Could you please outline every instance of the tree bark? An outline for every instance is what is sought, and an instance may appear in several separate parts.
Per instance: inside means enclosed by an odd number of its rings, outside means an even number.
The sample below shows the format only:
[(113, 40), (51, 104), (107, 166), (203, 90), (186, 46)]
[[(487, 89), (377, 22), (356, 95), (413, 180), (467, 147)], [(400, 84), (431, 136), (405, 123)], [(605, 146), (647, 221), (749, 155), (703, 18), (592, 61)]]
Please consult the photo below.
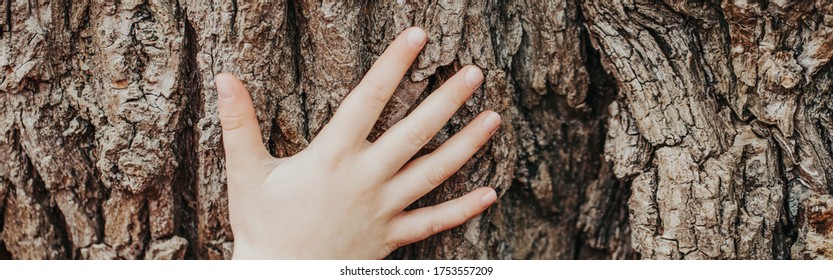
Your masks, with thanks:
[(371, 141), (403, 117), (463, 65), (476, 64), (484, 70), (484, 84), (421, 153), (431, 152), (481, 111), (489, 108), (501, 114), (505, 123), (492, 140), (453, 177), (412, 207), (436, 204), (483, 185), (497, 189), (499, 203), (464, 225), (395, 251), (389, 258), (416, 259), (746, 259), (833, 258), (833, 121), (831, 92), (833, 85), (833, 6), (823, 1), (778, 2), (756, 1), (559, 1), (496, 0), (478, 1), (160, 1), (34, 1), (0, 0), (0, 169), (0, 259), (230, 259), (234, 240), (228, 220), (223, 154), (213, 76), (226, 71), (241, 77), (252, 94), (265, 143), (275, 157), (300, 152), (326, 123), (340, 103), (396, 34), (410, 26), (421, 26), (429, 33), (429, 42), (405, 78), (371, 134)]
[(830, 177), (833, 173), (831, 162), (830, 124), (831, 59), (833, 5), (824, 1), (804, 1), (787, 4), (775, 1), (726, 1), (719, 3), (704, 1), (595, 1), (582, 4), (594, 47), (600, 50), (603, 63), (617, 81), (620, 93), (610, 108), (606, 154), (613, 162), (615, 175), (631, 187), (632, 195), (628, 201), (633, 248), (645, 258), (698, 259), (712, 258), (775, 259), (833, 257), (831, 221), (832, 206)]

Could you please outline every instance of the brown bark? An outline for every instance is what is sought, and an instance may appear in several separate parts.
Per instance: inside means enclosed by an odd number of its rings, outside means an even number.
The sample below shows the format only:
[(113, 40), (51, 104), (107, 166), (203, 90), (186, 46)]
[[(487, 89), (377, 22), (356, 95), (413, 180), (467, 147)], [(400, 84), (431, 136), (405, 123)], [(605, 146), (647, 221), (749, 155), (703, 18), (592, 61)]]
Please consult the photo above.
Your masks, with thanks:
[(613, 161), (615, 174), (633, 190), (629, 202), (633, 247), (644, 258), (698, 259), (717, 258), (769, 259), (770, 258), (832, 258), (831, 235), (821, 224), (829, 223), (829, 212), (831, 161), (829, 110), (831, 37), (827, 35), (832, 29), (833, 5), (822, 1), (803, 1), (786, 4), (775, 1), (726, 1), (719, 3), (704, 1), (589, 1), (582, 4), (595, 47), (601, 52), (603, 64), (618, 82), (620, 95), (610, 108), (606, 155)]
[(413, 207), (435, 204), (484, 185), (498, 189), (499, 202), (482, 215), (460, 227), (395, 251), (390, 258), (486, 259), (657, 258), (833, 258), (833, 158), (831, 110), (833, 5), (811, 0), (787, 4), (751, 1), (495, 1), (218, 1), (4, 1), (0, 1), (0, 161), (0, 258), (137, 259), (230, 258), (234, 239), (228, 222), (222, 149), (213, 76), (228, 71), (241, 78), (252, 93), (263, 136), (274, 156), (292, 155), (304, 148), (395, 35), (408, 26), (422, 26), (429, 34), (429, 43), (405, 78), (371, 134), (371, 140), (400, 119), (458, 69), (467, 64), (478, 64), (487, 76), (482, 87), (422, 152), (430, 152), (481, 111), (489, 108), (501, 113), (505, 123), (490, 143), (449, 180)]

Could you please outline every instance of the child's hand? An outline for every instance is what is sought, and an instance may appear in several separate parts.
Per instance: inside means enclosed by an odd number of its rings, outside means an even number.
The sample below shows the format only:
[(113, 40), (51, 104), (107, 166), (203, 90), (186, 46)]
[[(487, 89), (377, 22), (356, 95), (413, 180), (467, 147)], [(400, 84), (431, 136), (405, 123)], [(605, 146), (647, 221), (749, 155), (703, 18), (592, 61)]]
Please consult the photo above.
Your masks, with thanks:
[(229, 212), (235, 239), (234, 258), (303, 258), (326, 259), (342, 258), (357, 259), (383, 258), (397, 248), (459, 225), (482, 212), (496, 200), (495, 190), (487, 187), (477, 189), (462, 197), (434, 206), (408, 211), (402, 210), (436, 187), (454, 173), (486, 142), (499, 126), (500, 116), (492, 111), (484, 112), (435, 151), (417, 159), (409, 161), (433, 136), (467, 99), (483, 80), (483, 73), (475, 66), (464, 67), (424, 101), (407, 117), (392, 127), (374, 143), (368, 142), (367, 137), (388, 100), (426, 41), (426, 33), (418, 28), (410, 28), (401, 33), (378, 59), (361, 82), (343, 102), (333, 117), (306, 149), (294, 156), (280, 159), (272, 157), (264, 147), (250, 96), (242, 83), (230, 74), (219, 74), (215, 80), (219, 96), (219, 113), (222, 125), (228, 178)]

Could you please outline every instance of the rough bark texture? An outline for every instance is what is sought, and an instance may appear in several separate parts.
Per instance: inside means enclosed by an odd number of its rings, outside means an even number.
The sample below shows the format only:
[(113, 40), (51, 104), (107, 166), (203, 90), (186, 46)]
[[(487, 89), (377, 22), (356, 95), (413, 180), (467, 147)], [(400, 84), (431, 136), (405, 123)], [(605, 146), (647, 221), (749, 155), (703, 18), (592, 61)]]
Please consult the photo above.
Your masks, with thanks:
[(619, 86), (618, 98), (610, 105), (605, 154), (613, 162), (615, 175), (633, 191), (628, 203), (633, 247), (643, 258), (684, 259), (740, 258), (744, 259), (831, 258), (831, 190), (831, 113), (830, 109), (832, 37), (828, 35), (833, 29), (833, 5), (824, 1), (723, 1), (587, 1), (582, 6), (594, 47), (600, 51), (604, 67), (613, 75)]
[(410, 25), (425, 27), (431, 38), (371, 134), (371, 140), (400, 119), (464, 64), (476, 64), (485, 71), (485, 83), (424, 150), (430, 152), (485, 108), (502, 114), (505, 123), (493, 140), (455, 175), (414, 207), (442, 202), (482, 185), (498, 189), (498, 204), (463, 226), (395, 251), (390, 258), (471, 259), (671, 258), (676, 259), (775, 258), (833, 258), (833, 65), (833, 5), (822, 1), (582, 1), (565, 0), (411, 1), (135, 1), (40, 1), (0, 0), (0, 185), (0, 258), (31, 259), (230, 259), (234, 239), (228, 221), (222, 148), (213, 75), (229, 71), (245, 81), (254, 99), (264, 139), (274, 156), (292, 155), (305, 147), (396, 34)]

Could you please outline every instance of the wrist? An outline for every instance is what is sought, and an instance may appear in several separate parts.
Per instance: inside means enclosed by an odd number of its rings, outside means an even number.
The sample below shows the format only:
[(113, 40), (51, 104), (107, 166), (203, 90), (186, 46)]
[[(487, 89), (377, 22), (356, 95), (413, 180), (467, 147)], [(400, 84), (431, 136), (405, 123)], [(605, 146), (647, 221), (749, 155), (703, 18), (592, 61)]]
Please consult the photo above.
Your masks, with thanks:
[(231, 260), (264, 260), (287, 259), (301, 259), (296, 255), (287, 253), (287, 250), (281, 250), (269, 247), (254, 245), (243, 240), (235, 239), (232, 256)]
[(260, 250), (257, 250), (244, 241), (239, 239), (235, 239), (234, 242), (232, 257), (231, 260), (244, 260), (267, 259), (271, 259), (268, 255), (264, 255)]

